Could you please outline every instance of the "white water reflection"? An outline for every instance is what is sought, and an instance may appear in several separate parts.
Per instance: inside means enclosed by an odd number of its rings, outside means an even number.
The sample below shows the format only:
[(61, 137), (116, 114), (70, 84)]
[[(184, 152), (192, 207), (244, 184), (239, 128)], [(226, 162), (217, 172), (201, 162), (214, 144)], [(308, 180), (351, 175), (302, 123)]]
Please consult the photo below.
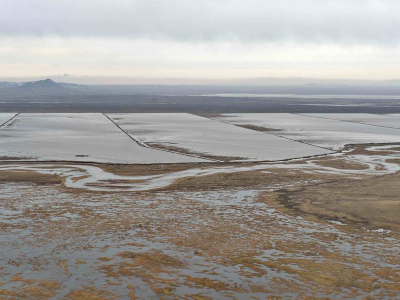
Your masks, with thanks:
[[(65, 186), (72, 188), (83, 189), (93, 191), (147, 191), (167, 187), (182, 178), (207, 176), (219, 173), (232, 173), (254, 171), (265, 171), (277, 169), (296, 170), (302, 171), (306, 173), (318, 173), (338, 175), (379, 175), (392, 174), (400, 171), (400, 167), (398, 164), (387, 162), (388, 159), (398, 157), (396, 154), (390, 153), (386, 155), (349, 155), (344, 158), (347, 162), (351, 162), (363, 164), (367, 167), (361, 170), (343, 169), (319, 165), (316, 160), (310, 160), (305, 163), (294, 163), (290, 164), (280, 163), (265, 163), (249, 166), (229, 166), (205, 168), (198, 168), (175, 172), (155, 175), (137, 176), (126, 176), (116, 175), (106, 171), (100, 167), (85, 165), (68, 165), (24, 164), (0, 166), (0, 171), (31, 171), (43, 174), (56, 175), (65, 179)], [(344, 155), (339, 153), (337, 156)]]

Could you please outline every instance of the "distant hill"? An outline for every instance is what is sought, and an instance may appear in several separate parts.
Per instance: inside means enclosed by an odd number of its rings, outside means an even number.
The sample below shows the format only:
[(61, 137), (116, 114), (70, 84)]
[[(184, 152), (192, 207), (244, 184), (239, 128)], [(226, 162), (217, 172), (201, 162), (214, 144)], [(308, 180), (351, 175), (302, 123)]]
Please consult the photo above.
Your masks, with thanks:
[(16, 82), (0, 82), (0, 89), (7, 88), (20, 87), (18, 86), (22, 85)]
[(96, 89), (100, 89), (96, 86), (87, 85), (68, 83), (58, 82), (57, 84), (61, 86), (70, 90), (72, 90), (80, 92), (92, 92), (98, 90)]
[(27, 91), (27, 90), (31, 91), (42, 92), (55, 92), (59, 91), (64, 93), (67, 89), (58, 84), (52, 80), (50, 79), (45, 79), (47, 80), (42, 80), (30, 82), (25, 83), (19, 87), (19, 89)]

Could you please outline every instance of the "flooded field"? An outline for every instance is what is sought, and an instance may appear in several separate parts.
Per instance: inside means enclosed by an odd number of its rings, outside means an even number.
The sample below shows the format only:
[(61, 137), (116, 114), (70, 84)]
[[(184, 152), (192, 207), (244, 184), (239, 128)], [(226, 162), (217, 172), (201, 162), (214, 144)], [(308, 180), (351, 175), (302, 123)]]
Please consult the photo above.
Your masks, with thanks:
[(221, 161), (272, 161), (318, 155), (330, 153), (330, 151), (313, 146), (300, 143), (272, 135), (268, 135), (255, 131), (191, 114), (185, 113), (141, 113), (137, 114), (111, 114), (110, 117), (125, 130), (131, 135), (136, 136), (149, 145), (163, 149), (170, 149), (185, 153), (195, 153), (201, 156)]
[(256, 93), (258, 94), (252, 93), (229, 93), (227, 94), (210, 94), (194, 95), (192, 96), (215, 97), (228, 97), (263, 98), (283, 98), (306, 99), (380, 99), (384, 100), (385, 99), (389, 99), (400, 100), (400, 96), (396, 95), (337, 95), (314, 95), (292, 94), (266, 94)]
[(10, 120), (13, 120), (11, 119), (17, 115), (14, 113), (0, 113), (0, 126), (2, 127), (6, 125)]
[(223, 114), (214, 116), (215, 119), (224, 122), (269, 133), (278, 136), (334, 150), (342, 149), (347, 144), (374, 143), (394, 143), (399, 142), (400, 134), (399, 124), (396, 118), (388, 116), (369, 114), (305, 114), (273, 113), (245, 114)]
[(368, 125), (391, 128), (396, 128), (400, 129), (400, 119), (394, 117), (397, 115), (386, 115), (355, 113), (340, 114), (322, 113), (317, 114), (302, 114), (304, 115), (312, 117), (344, 121), (363, 124)]
[(0, 299), (317, 299), (394, 299), (400, 297), (400, 275), (399, 196), (400, 144), (388, 145), (354, 146), (339, 154), (281, 163), (212, 164), (201, 166), (196, 164), (154, 165), (103, 165), (68, 163), (3, 163), (0, 167), (0, 256)]
[(400, 124), (395, 116), (369, 114), (220, 114), (204, 117), (186, 113), (164, 113), (106, 114), (94, 113), (88, 114), (70, 113), (16, 114), (0, 113), (0, 117), (3, 122), (0, 129), (0, 161), (18, 161), (57, 162), (64, 161), (129, 164), (221, 163), (232, 162), (269, 162), (331, 154), (342, 149), (348, 144), (373, 143), (400, 143)]
[[(117, 127), (103, 114), (95, 113), (88, 114), (49, 113), (45, 114), (19, 114), (1, 127), (0, 136), (0, 160), (62, 161), (80, 161), (145, 164), (154, 163), (175, 163), (206, 162), (202, 159), (143, 147), (134, 141)], [(0, 114), (2, 119), (8, 118), (10, 114)]]

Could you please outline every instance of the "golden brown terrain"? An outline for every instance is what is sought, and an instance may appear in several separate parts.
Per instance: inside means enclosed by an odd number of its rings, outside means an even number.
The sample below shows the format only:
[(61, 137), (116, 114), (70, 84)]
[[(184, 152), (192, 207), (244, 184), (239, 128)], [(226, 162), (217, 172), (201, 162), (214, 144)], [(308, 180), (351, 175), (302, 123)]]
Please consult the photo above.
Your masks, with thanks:
[[(342, 154), (273, 164), (195, 164), (135, 166), (131, 165), (86, 165), (120, 177), (85, 182), (98, 173), (69, 175), (81, 167), (76, 164), (55, 164), (4, 163), (0, 168), (0, 299), (240, 299), (400, 299), (400, 184), (400, 147), (372, 148), (368, 146), (356, 146)], [(126, 184), (140, 187), (150, 180), (145, 176), (157, 176), (156, 181), (172, 174), (182, 174), (164, 184), (136, 191), (126, 191)], [(220, 171), (208, 173), (179, 173), (199, 169), (203, 171), (215, 168)], [(63, 170), (56, 174), (46, 171), (58, 169)]]

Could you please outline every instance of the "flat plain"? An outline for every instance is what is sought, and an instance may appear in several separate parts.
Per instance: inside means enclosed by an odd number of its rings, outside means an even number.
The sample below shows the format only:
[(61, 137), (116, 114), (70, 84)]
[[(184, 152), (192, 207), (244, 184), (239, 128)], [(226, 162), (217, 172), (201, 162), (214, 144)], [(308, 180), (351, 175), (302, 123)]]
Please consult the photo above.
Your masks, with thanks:
[[(311, 115), (289, 114), (285, 113), (281, 114), (263, 114), (224, 114), (214, 117), (218, 120), (258, 130), (268, 130), (272, 133), (278, 136), (285, 137), (293, 140), (300, 141), (334, 150), (338, 150), (342, 148), (347, 144), (374, 143), (394, 143), (399, 142), (399, 129), (395, 128), (387, 128), (380, 126), (373, 126), (361, 123), (344, 121), (340, 120), (341, 113), (335, 120), (333, 114), (331, 119), (320, 117), (321, 115)], [(366, 118), (364, 114), (359, 119)], [(396, 119), (394, 119), (392, 124), (396, 124)], [(383, 117), (377, 116), (380, 121)], [(375, 117), (371, 116), (370, 120)]]
[(329, 151), (316, 147), (292, 141), (279, 137), (232, 125), (187, 113), (163, 113), (157, 114), (146, 113), (142, 114), (112, 114), (109, 116), (127, 132), (132, 135), (151, 145), (183, 152), (196, 153), (208, 157), (225, 160), (238, 161), (272, 161), (318, 155), (330, 153)]
[(5, 124), (6, 123), (16, 115), (15, 113), (0, 113), (0, 126), (4, 126)]
[[(186, 300), (233, 299), (394, 299), (400, 298), (400, 198), (400, 130), (313, 117), (285, 114), (272, 114), (269, 120), (264, 114), (244, 115), (214, 115), (207, 118), (185, 114), (155, 115), (125, 114), (20, 114), (0, 129), (0, 153), (7, 156), (0, 161), (0, 299), (64, 299), (68, 300), (145, 299), (182, 299)], [(275, 158), (280, 147), (294, 158), (286, 161), (265, 162), (249, 161), (254, 158)], [(297, 135), (309, 142), (320, 141), (315, 145), (332, 146), (342, 151), (332, 151), (290, 140)], [(304, 149), (321, 150), (320, 155), (308, 151), (312, 157), (296, 158)], [(223, 158), (241, 154), (240, 162)], [(256, 147), (255, 138), (269, 139), (259, 142), (264, 147)], [(282, 147), (305, 147), (292, 152)], [(170, 149), (156, 145), (170, 143), (175, 147)], [(0, 120), (14, 117), (0, 114)], [(242, 137), (245, 143), (233, 141)], [(291, 135), (283, 135), (286, 129)]]
[(391, 115), (371, 114), (356, 113), (340, 114), (320, 113), (322, 114), (316, 113), (318, 114), (301, 114), (312, 117), (330, 119), (358, 123), (369, 125), (385, 127), (390, 128), (396, 128), (400, 129), (400, 120), (395, 118)]
[(142, 147), (133, 141), (102, 114), (63, 114), (53, 113), (51, 114), (20, 114), (13, 121), (2, 128), (0, 134), (0, 156), (2, 160), (61, 161), (79, 161), (125, 163), (140, 163), (144, 164), (155, 163), (177, 163), (206, 162), (198, 158)]

